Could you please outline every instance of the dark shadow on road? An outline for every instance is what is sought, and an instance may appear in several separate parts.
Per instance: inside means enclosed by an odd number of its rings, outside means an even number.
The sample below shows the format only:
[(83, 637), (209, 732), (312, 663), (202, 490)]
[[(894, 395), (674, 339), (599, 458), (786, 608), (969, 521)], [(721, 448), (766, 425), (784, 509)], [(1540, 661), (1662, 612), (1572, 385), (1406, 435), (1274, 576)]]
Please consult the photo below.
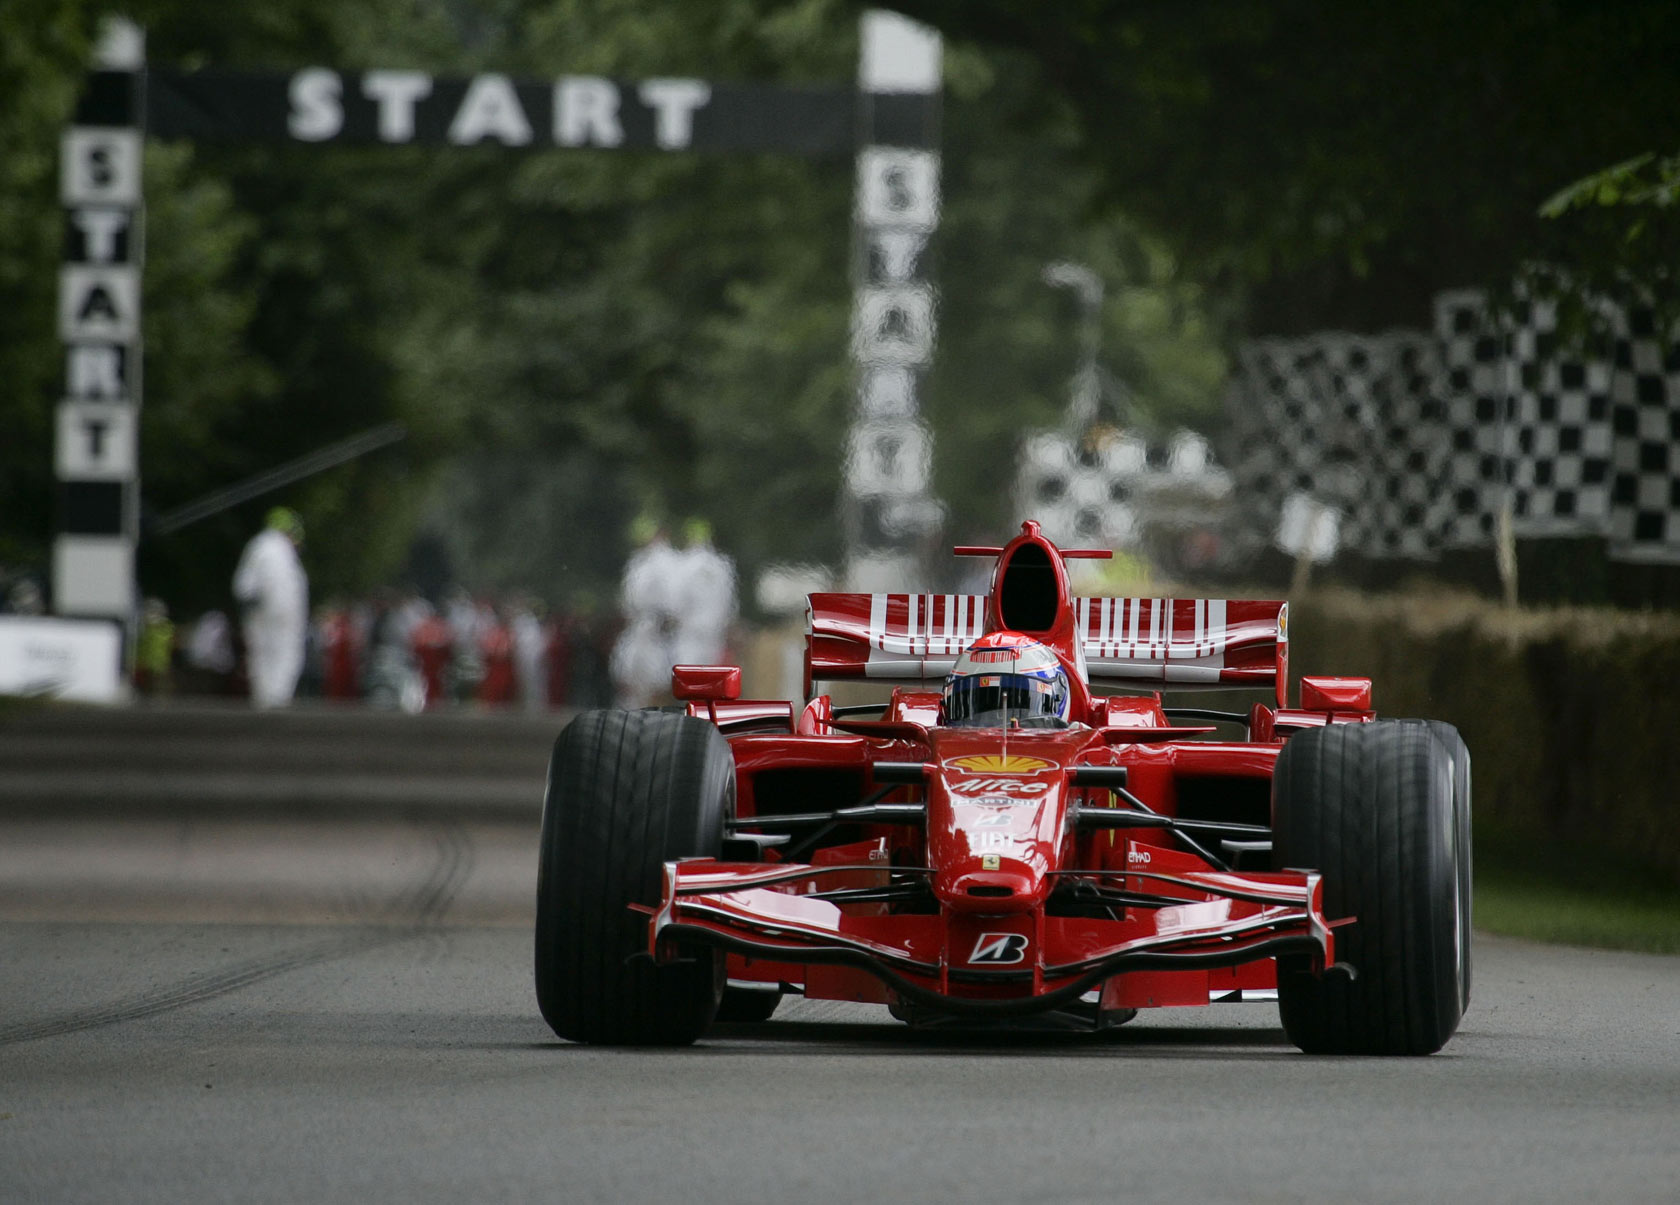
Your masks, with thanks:
[(804, 1053), (826, 1057), (901, 1054), (965, 1057), (982, 1052), (989, 1057), (1056, 1058), (1131, 1057), (1191, 1059), (1250, 1059), (1297, 1055), (1281, 1029), (1235, 1027), (1121, 1028), (1097, 1033), (996, 1030), (922, 1030), (902, 1025), (842, 1022), (772, 1021), (753, 1024), (717, 1024), (693, 1047), (667, 1048), (582, 1046), (558, 1040), (546, 1043), (522, 1044), (522, 1048), (550, 1050), (614, 1050), (625, 1055), (658, 1057), (777, 1056)]

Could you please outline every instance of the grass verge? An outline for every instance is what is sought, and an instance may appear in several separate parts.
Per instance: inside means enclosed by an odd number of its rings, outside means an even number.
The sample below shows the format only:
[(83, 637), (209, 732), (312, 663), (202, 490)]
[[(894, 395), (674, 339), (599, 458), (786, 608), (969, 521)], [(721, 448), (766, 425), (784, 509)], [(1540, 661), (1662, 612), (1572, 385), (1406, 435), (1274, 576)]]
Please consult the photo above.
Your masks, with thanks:
[(1664, 954), (1680, 954), (1680, 885), (1662, 873), (1591, 851), (1565, 850), (1508, 834), (1476, 833), (1474, 918), (1476, 927), (1489, 932), (1539, 941)]

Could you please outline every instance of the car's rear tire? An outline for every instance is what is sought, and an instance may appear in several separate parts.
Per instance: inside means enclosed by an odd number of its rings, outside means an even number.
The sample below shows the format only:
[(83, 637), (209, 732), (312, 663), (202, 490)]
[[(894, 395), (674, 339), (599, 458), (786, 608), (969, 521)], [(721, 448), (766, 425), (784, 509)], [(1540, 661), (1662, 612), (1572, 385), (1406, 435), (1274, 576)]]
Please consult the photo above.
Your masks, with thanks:
[(1428, 724), (1400, 721), (1326, 726), (1293, 736), (1278, 757), (1273, 786), (1274, 866), (1323, 873), (1324, 912), (1331, 921), (1352, 916), (1355, 922), (1335, 930), (1336, 961), (1350, 965), (1355, 973), (1314, 975), (1301, 957), (1278, 959), (1279, 1010), (1289, 1039), (1307, 1053), (1422, 1055), (1439, 1050), (1456, 1030), (1468, 992), (1467, 843), (1460, 837), (1462, 813), (1455, 801), (1455, 749)]
[(720, 1022), (743, 1023), (758, 1023), (768, 1021), (776, 1010), (782, 997), (781, 991), (774, 987), (762, 989), (733, 987), (725, 987), (715, 1018)]
[(535, 940), (535, 983), (541, 1013), (559, 1037), (589, 1043), (679, 1045), (695, 1041), (714, 1018), (723, 984), (723, 955), (707, 949), (686, 950), (682, 961), (657, 966), (646, 956), (649, 917), (629, 905), (657, 905), (662, 897), (662, 863), (686, 856), (719, 856), (725, 821), (734, 807), (734, 763), (726, 741), (708, 721), (668, 713), (612, 710), (583, 712), (561, 732), (551, 757), (541, 832)]

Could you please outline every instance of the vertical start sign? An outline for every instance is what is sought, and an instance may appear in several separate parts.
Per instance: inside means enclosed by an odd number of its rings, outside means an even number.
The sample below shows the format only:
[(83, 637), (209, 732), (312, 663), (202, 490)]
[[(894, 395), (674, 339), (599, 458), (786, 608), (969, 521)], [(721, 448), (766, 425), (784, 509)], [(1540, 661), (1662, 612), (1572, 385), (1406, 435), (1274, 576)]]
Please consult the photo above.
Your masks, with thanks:
[[(873, 592), (898, 588), (915, 579), (927, 541), (943, 524), (945, 510), (932, 492), (932, 439), (920, 407), (921, 383), (934, 358), (937, 332), (936, 296), (929, 279), (926, 251), (940, 220), (939, 96), (942, 83), (942, 44), (937, 32), (892, 12), (870, 9), (862, 17), (859, 81), (860, 113), (854, 221), (854, 298), (850, 348), (857, 382), (857, 405), (846, 445), (842, 507), (848, 546), (843, 576), (849, 590)], [(896, 107), (906, 97), (924, 103)]]
[(61, 615), (109, 618), (128, 624), (134, 613), (134, 554), (138, 523), (138, 412), (141, 398), (142, 128), (143, 36), (137, 26), (119, 21), (108, 23), (98, 50), (99, 69), (91, 74), (61, 148), (60, 196), (66, 213), (64, 262), (59, 285), (58, 330), (66, 355), (64, 390), (56, 417), (55, 468), (59, 491), (53, 565), (53, 608)]

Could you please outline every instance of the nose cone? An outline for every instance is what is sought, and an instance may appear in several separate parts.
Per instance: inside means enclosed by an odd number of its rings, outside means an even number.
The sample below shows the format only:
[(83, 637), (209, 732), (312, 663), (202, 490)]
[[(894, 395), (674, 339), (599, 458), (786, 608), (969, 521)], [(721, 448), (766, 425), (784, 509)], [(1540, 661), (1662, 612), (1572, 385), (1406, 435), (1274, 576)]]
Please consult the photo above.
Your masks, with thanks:
[(1013, 796), (964, 794), (960, 788), (944, 792), (943, 806), (930, 806), (929, 838), (934, 894), (951, 912), (999, 914), (1031, 910), (1041, 905), (1049, 894), (1063, 819), (1063, 791), (1058, 784), (1046, 782), (1043, 791)]
[(928, 780), (928, 856), (934, 894), (947, 914), (998, 914), (1029, 912), (1043, 905), (1054, 881), (1050, 873), (1059, 865), (1069, 795), (1066, 766), (1091, 738), (1081, 731), (1018, 732), (1001, 734), (996, 730), (943, 729), (932, 732), (933, 760), (940, 772)]

